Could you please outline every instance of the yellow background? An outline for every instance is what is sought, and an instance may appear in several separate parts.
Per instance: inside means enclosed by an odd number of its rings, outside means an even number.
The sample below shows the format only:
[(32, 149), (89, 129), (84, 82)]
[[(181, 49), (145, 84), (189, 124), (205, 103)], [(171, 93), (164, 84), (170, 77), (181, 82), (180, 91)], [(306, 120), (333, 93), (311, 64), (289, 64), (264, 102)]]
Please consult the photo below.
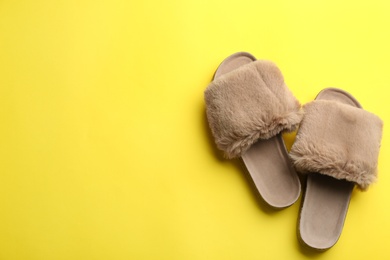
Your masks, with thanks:
[[(390, 163), (389, 114), (390, 74), (390, 1), (358, 1), (260, 1), (246, 0), (236, 1), (194, 0), (140, 1), (110, 0), (24, 1), (0, 0), (0, 259), (266, 259), (385, 259), (390, 257)], [(385, 122), (384, 133), (379, 161), (379, 181), (365, 193), (354, 191), (343, 233), (337, 245), (325, 253), (315, 253), (301, 249), (296, 237), (296, 223), (301, 200), (289, 208), (273, 212), (256, 199), (256, 194), (238, 161), (223, 160), (210, 135), (205, 115), (203, 93), (220, 61), (236, 51), (248, 51), (258, 58), (272, 60), (280, 67), (291, 90), (303, 104), (312, 100), (321, 89), (332, 86), (347, 90), (361, 102), (364, 108), (379, 115)], [(295, 134), (285, 136), (290, 147)]]

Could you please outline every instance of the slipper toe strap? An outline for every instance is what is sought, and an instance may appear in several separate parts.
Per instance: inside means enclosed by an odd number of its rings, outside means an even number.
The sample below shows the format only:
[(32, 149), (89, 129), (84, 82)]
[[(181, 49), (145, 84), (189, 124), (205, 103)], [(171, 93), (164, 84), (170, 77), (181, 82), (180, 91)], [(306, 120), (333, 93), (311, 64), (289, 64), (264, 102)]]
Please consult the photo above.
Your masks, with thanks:
[(215, 79), (208, 87), (205, 92), (206, 109), (208, 121), (213, 135), (218, 148), (222, 150), (227, 158), (231, 158), (238, 157), (259, 139), (267, 139), (278, 134), (284, 130), (290, 131), (295, 130), (302, 118), (302, 114), (300, 108), (300, 104), (287, 87), (284, 82), (283, 76), (277, 66), (270, 62), (259, 60), (242, 66)]
[(331, 176), (338, 179), (344, 179), (355, 183), (359, 188), (363, 190), (367, 189), (370, 184), (377, 180), (377, 164), (382, 134), (382, 129), (383, 123), (379, 117), (365, 110), (337, 102), (326, 100), (316, 100), (304, 106), (304, 117), (302, 121), (294, 144), (291, 150), (290, 155), (294, 162), (294, 165), (299, 172), (304, 173), (315, 172)]

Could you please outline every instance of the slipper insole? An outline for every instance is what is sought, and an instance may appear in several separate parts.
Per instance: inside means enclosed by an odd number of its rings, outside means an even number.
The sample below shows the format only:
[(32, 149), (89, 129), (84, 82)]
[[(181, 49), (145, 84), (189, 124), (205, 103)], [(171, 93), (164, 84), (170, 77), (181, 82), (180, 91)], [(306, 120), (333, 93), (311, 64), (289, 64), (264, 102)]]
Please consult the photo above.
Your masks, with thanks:
[(309, 175), (307, 179), (307, 184), (304, 202), (301, 213), (300, 224), (300, 235), (302, 240), (311, 247), (319, 249), (327, 249), (334, 245), (337, 241), (341, 233), (348, 208), (351, 195), (354, 185), (353, 183), (343, 180), (339, 180), (329, 176), (314, 173)]
[(280, 134), (267, 140), (261, 140), (254, 144), (246, 153), (241, 156), (260, 194), (267, 203), (275, 207), (284, 207), (292, 204), (296, 201), (300, 194), (300, 186), (298, 177), (289, 160), (288, 156), (281, 134)]

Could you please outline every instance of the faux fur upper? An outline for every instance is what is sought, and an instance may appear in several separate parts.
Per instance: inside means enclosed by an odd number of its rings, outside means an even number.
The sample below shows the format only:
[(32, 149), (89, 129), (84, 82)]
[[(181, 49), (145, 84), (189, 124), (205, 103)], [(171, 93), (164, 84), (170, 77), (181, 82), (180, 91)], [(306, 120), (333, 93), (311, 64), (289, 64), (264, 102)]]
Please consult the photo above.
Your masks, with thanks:
[(207, 110), (207, 117), (213, 135), (218, 148), (224, 151), (227, 158), (238, 157), (259, 139), (267, 139), (278, 134), (283, 130), (294, 131), (302, 119), (302, 114), (299, 103), (286, 86), (282, 74), (276, 65), (268, 61), (259, 60), (242, 66), (215, 79), (208, 87), (205, 92), (205, 99)]
[(373, 114), (362, 109), (351, 106), (338, 102), (326, 100), (318, 100), (304, 105), (304, 117), (290, 153), (297, 171), (304, 173), (315, 172), (331, 176), (338, 179), (344, 179), (356, 183), (360, 189), (365, 190), (377, 177), (377, 163), (382, 133), (382, 128), (383, 124), (380, 118)]

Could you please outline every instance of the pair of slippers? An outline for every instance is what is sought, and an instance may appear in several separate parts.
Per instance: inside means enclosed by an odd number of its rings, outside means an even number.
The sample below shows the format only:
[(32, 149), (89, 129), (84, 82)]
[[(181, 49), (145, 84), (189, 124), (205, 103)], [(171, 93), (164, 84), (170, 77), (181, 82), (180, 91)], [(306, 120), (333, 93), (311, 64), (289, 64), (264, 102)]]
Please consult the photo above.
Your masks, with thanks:
[[(325, 250), (333, 246), (340, 237), (352, 192), (354, 187), (364, 190), (378, 178), (376, 173), (383, 123), (379, 117), (362, 109), (358, 101), (348, 93), (340, 89), (330, 88), (322, 90), (313, 101), (302, 107), (287, 87), (281, 72), (276, 65), (268, 61), (258, 60), (249, 53), (240, 52), (227, 57), (217, 69), (213, 80), (205, 91), (207, 118), (218, 148), (223, 151), (227, 158), (241, 158), (250, 174), (257, 189), (264, 201), (274, 208), (284, 208), (293, 204), (300, 197), (301, 185), (296, 171), (307, 175), (305, 191), (298, 226), (299, 240), (309, 247), (320, 250)], [(296, 138), (289, 155), (286, 149), (281, 133), (285, 131), (294, 131), (299, 127)]]

